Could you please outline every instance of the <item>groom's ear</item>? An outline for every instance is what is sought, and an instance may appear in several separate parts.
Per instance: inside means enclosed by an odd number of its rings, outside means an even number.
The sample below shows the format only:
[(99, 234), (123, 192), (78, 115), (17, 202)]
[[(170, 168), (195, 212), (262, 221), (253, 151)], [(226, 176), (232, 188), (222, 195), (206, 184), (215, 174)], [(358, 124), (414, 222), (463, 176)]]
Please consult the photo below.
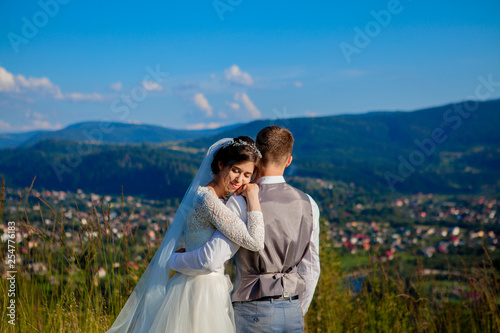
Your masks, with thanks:
[(291, 155), (288, 157), (288, 159), (285, 165), (285, 168), (289, 166), (291, 163), (293, 159)]

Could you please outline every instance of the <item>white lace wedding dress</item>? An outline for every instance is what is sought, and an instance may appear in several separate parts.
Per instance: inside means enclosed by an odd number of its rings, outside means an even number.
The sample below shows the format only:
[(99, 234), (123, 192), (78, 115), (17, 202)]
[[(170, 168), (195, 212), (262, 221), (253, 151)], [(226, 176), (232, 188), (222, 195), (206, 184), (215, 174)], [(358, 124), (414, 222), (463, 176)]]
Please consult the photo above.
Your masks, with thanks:
[[(205, 275), (189, 276), (178, 273), (173, 276), (169, 282), (166, 295), (158, 312), (155, 317), (149, 332), (180, 332), (184, 333), (193, 332), (236, 332), (230, 295), (232, 284), (228, 276), (224, 274), (224, 268), (219, 271)], [(264, 242), (264, 225), (262, 212), (253, 211), (248, 213), (248, 226), (232, 212), (224, 204), (208, 187), (199, 186), (187, 216), (185, 242), (186, 252), (199, 248), (209, 241), (216, 228), (228, 238), (234, 242), (250, 250), (256, 251), (261, 250)]]

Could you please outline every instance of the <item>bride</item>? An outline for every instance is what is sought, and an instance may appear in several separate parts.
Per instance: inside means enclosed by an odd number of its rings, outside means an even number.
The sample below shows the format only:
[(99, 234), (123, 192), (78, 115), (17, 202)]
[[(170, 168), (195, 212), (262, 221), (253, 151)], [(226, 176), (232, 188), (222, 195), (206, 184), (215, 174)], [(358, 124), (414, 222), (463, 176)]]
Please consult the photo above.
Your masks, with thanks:
[[(141, 332), (235, 332), (235, 327), (230, 294), (232, 284), (223, 269), (206, 275), (189, 276), (178, 273), (169, 279), (171, 273), (168, 262), (172, 252), (182, 246), (180, 241), (183, 235), (186, 250), (190, 251), (203, 246), (217, 229), (233, 242), (252, 251), (261, 251), (264, 247), (264, 224), (258, 196), (259, 186), (250, 182), (261, 156), (252, 139), (245, 135), (234, 139), (221, 139), (211, 146), (204, 159), (197, 174), (187, 191), (161, 244), (135, 288), (108, 332)], [(248, 202), (248, 226), (224, 205), (224, 200), (228, 195), (237, 191), (245, 196)]]

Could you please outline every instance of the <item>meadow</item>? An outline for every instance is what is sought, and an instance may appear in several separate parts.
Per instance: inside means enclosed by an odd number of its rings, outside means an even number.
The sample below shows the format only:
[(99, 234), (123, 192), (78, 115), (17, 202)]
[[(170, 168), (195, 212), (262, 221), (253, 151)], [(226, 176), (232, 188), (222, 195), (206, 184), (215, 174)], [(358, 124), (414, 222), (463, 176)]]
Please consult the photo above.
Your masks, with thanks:
[[(9, 324), (8, 308), (11, 297), (4, 296), (1, 305), (2, 318), (0, 325), (0, 332), (104, 332), (110, 327), (157, 249), (142, 241), (137, 228), (132, 228), (128, 222), (129, 214), (124, 211), (123, 193), (120, 219), (122, 227), (120, 238), (113, 237), (110, 224), (110, 207), (102, 202), (92, 202), (85, 224), (79, 214), (68, 220), (62, 212), (46, 203), (41, 196), (37, 198), (50, 212), (48, 217), (40, 210), (40, 219), (54, 221), (49, 225), (34, 227), (25, 209), (26, 199), (30, 196), (31, 186), (20, 195), (16, 215), (16, 233), (27, 236), (14, 247), (18, 259), (15, 266), (15, 291), (16, 317), (15, 325)], [(350, 256), (344, 260), (329, 238), (330, 224), (325, 220), (321, 220), (321, 274), (313, 302), (306, 316), (306, 332), (500, 332), (499, 281), (486, 248), (473, 267), (463, 262), (461, 270), (465, 274), (456, 276), (453, 272), (456, 268), (448, 268), (449, 274), (445, 278), (427, 274), (418, 259), (416, 268), (409, 277), (399, 276), (400, 257), (384, 262), (371, 259), (376, 253), (365, 256)], [(3, 180), (0, 195), (0, 219), (2, 225), (8, 225), (4, 218), (5, 183)], [(0, 288), (1, 295), (8, 295), (10, 286), (7, 282), (7, 267), (1, 270), (4, 281)], [(70, 241), (64, 232), (68, 227), (77, 231), (78, 237)], [(1, 254), (4, 259), (10, 253), (6, 242), (1, 243)]]

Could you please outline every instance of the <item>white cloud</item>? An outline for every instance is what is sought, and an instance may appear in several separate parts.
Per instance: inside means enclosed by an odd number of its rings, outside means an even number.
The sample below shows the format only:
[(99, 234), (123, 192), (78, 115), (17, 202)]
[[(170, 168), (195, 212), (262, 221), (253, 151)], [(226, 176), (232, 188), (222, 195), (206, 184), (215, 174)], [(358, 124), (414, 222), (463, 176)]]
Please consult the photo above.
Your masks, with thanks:
[(0, 69), (0, 92), (29, 93), (50, 94), (55, 100), (65, 100), (67, 99), (75, 101), (99, 101), (103, 99), (102, 96), (97, 93), (85, 94), (76, 92), (72, 93), (63, 94), (58, 86), (54, 84), (46, 77), (37, 78), (33, 77), (26, 77), (22, 75), (14, 75), (1, 66)]
[(309, 111), (305, 111), (305, 116), (310, 117), (317, 117), (318, 115), (317, 113)]
[(148, 91), (159, 91), (163, 90), (163, 87), (159, 84), (157, 82), (149, 81), (143, 81), (142, 84), (144, 88)]
[(250, 86), (253, 85), (253, 80), (249, 73), (245, 72), (242, 72), (238, 66), (235, 64), (225, 70), (225, 79), (229, 82), (238, 84), (246, 86)]
[(33, 120), (31, 121), (32, 125), (26, 125), (21, 127), (21, 130), (35, 130), (39, 129), (50, 130), (58, 130), (62, 128), (62, 125), (59, 123), (55, 124), (51, 124), (49, 121)]
[(299, 88), (303, 86), (303, 83), (299, 81), (296, 81), (292, 84), (296, 87)]
[(61, 124), (54, 124), (54, 125), (47, 121), (35, 120), (32, 121), (32, 122), (37, 128), (50, 129), (60, 129), (62, 128)]
[(39, 78), (34, 78), (32, 77), (26, 78), (22, 75), (17, 75), (16, 78), (16, 82), (21, 86), (30, 89), (38, 89), (50, 91), (59, 89), (55, 85), (51, 83), (49, 79), (45, 77)]
[(0, 121), (0, 129), (6, 129), (11, 127), (10, 124), (1, 120)]
[(191, 130), (214, 129), (218, 128), (222, 126), (222, 124), (218, 123), (210, 122), (212, 123), (199, 123), (187, 126), (186, 129)]
[(33, 117), (37, 118), (38, 119), (42, 119), (48, 117), (45, 115), (41, 114), (37, 112), (33, 112)]
[(234, 98), (235, 100), (241, 102), (245, 108), (250, 114), (252, 118), (256, 119), (261, 118), (261, 113), (259, 109), (255, 106), (246, 93), (241, 93), (237, 92), (236, 94), (235, 92)]
[(218, 114), (219, 118), (225, 119), (227, 118), (227, 114), (223, 112), (219, 112)]
[(194, 95), (193, 100), (193, 101), (198, 108), (203, 111), (204, 111), (207, 116), (212, 116), (213, 112), (213, 108), (212, 107), (209, 103), (208, 101), (202, 93), (198, 93)]
[(110, 89), (116, 91), (121, 91), (122, 89), (122, 83), (118, 81), (118, 82), (113, 83), (110, 85)]
[(5, 70), (5, 68), (1, 67), (0, 68), (0, 91), (16, 91), (16, 84), (13, 75)]
[(226, 105), (230, 107), (230, 108), (234, 110), (238, 110), (240, 106), (240, 104), (232, 102), (227, 102), (226, 100)]
[(92, 101), (94, 102), (103, 100), (103, 98), (100, 94), (96, 93), (85, 94), (83, 93), (70, 93), (65, 95), (63, 99), (69, 99), (75, 102), (84, 101)]
[(31, 77), (27, 78), (22, 75), (14, 75), (6, 70), (6, 69), (0, 66), (0, 92), (14, 92), (18, 93), (28, 91), (32, 91), (42, 93), (47, 93), (52, 95), (56, 98), (61, 98), (62, 96), (61, 92), (58, 86), (54, 85), (49, 79), (45, 77), (39, 78), (35, 78)]
[(70, 94), (66, 94), (65, 98), (68, 99), (69, 99), (75, 102), (84, 101), (100, 101), (103, 99), (101, 95), (96, 93), (89, 94), (77, 93), (68, 93)]

